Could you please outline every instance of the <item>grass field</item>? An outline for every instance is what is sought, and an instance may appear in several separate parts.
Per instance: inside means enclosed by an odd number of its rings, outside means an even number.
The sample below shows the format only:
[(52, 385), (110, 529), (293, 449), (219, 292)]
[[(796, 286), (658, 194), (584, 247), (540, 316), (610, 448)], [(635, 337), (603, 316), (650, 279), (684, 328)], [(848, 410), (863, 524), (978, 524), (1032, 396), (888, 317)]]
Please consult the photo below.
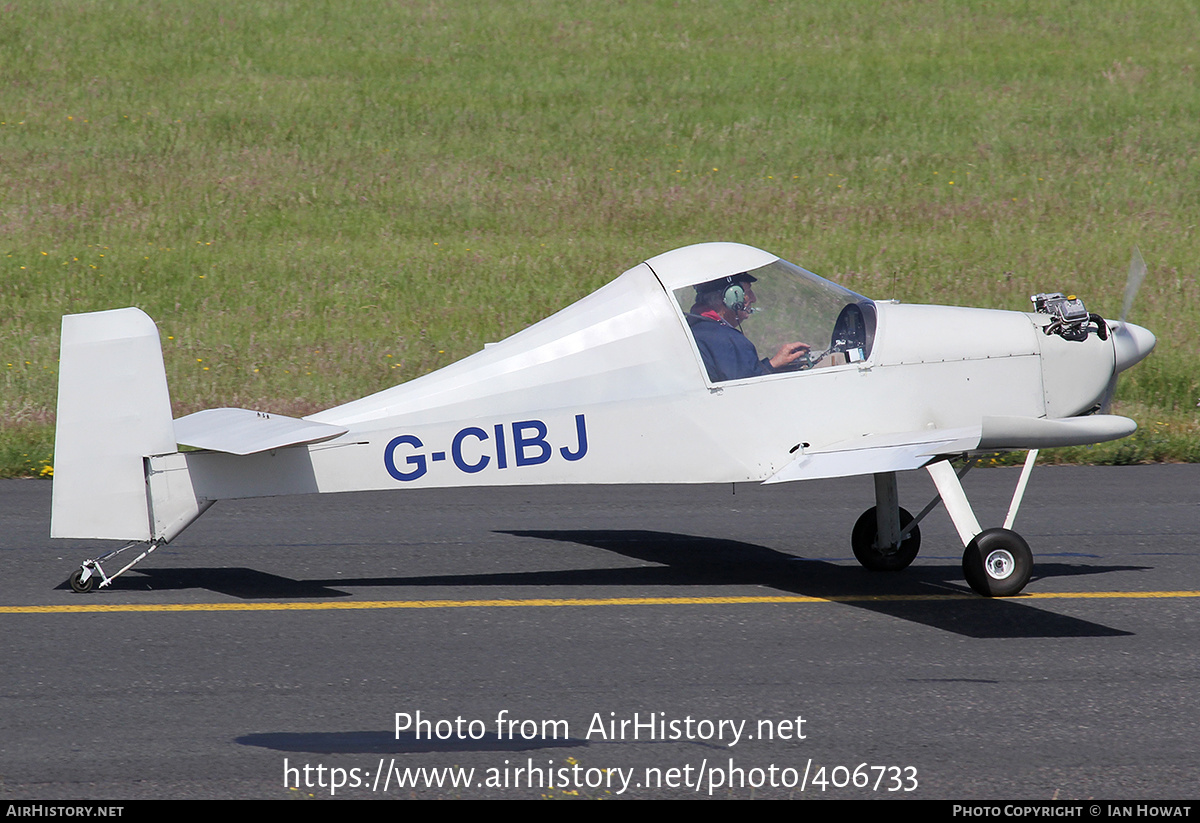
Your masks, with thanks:
[(696, 241), (733, 240), (763, 247), (871, 297), (1022, 309), (1035, 291), (1075, 291), (1094, 312), (1118, 315), (1131, 246), (1139, 244), (1151, 271), (1130, 318), (1158, 334), (1159, 350), (1122, 380), (1116, 410), (1140, 420), (1139, 435), (1116, 444), (1044, 453), (1047, 460), (1114, 462), (1200, 459), (1200, 290), (1196, 282), (1200, 200), (1200, 10), (1194, 2), (549, 2), (314, 2), (182, 0), (16, 0), (0, 10), (0, 476), (50, 473), (60, 315), (137, 304), (159, 322), (176, 414), (230, 404), (299, 415), (365, 394), (454, 361), (562, 307), (649, 256)]

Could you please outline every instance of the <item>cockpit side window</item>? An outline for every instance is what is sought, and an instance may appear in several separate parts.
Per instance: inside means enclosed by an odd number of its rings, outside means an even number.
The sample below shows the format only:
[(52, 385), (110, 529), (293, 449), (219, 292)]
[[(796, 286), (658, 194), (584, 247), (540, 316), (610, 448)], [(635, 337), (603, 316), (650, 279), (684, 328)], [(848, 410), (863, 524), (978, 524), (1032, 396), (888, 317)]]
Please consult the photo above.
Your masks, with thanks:
[(875, 323), (874, 305), (867, 299), (780, 259), (761, 268), (696, 283), (674, 291), (674, 296), (684, 316), (710, 381), (715, 383), (839, 365), (869, 358)]

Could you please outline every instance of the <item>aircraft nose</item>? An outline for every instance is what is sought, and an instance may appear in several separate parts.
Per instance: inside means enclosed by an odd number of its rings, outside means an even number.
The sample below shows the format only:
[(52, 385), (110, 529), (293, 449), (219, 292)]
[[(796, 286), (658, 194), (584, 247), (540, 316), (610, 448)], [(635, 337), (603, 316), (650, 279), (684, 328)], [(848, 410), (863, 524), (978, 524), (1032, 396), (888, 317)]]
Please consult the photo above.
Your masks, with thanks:
[(1113, 338), (1115, 354), (1115, 372), (1119, 373), (1133, 366), (1149, 355), (1156, 345), (1156, 336), (1147, 329), (1133, 324), (1119, 321), (1110, 325), (1110, 330)]

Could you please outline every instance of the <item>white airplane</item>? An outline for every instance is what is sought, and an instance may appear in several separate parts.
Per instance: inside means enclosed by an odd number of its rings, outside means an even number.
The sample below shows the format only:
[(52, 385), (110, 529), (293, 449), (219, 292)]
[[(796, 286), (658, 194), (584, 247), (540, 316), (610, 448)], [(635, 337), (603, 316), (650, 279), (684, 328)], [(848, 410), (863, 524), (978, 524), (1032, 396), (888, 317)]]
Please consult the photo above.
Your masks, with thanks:
[[(598, 291), (515, 335), (434, 373), (300, 420), (246, 409), (211, 409), (173, 420), (157, 327), (135, 307), (63, 317), (51, 537), (125, 540), (129, 544), (83, 563), (69, 579), (75, 592), (104, 586), (180, 533), (217, 500), (291, 494), (440, 487), (564, 484), (781, 482), (873, 474), (876, 500), (851, 530), (853, 554), (869, 570), (900, 570), (912, 562), (920, 545), (919, 521), (942, 500), (963, 542), (966, 582), (983, 596), (1008, 596), (1022, 591), (1032, 571), (1031, 549), (1012, 527), (1038, 448), (1095, 443), (1130, 435), (1135, 421), (1103, 413), (1119, 373), (1145, 358), (1156, 344), (1153, 333), (1123, 320), (1145, 268), (1136, 252), (1121, 321), (1105, 321), (1071, 295), (1035, 295), (1033, 313), (872, 301), (764, 251), (733, 243), (708, 243), (674, 250), (637, 265)], [(981, 529), (950, 460), (1000, 450), (1029, 450), (1003, 528)], [(896, 472), (927, 468), (940, 494), (914, 518), (898, 504)], [(141, 555), (111, 575), (101, 565), (140, 545)]]

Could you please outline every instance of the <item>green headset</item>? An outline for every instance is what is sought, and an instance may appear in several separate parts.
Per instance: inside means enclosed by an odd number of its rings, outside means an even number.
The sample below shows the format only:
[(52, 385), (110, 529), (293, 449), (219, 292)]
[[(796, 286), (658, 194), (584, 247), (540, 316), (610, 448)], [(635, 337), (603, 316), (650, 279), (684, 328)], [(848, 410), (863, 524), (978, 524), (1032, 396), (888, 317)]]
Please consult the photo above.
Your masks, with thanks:
[(747, 311), (745, 284), (756, 282), (757, 279), (747, 273), (739, 273), (703, 283), (695, 286), (698, 295), (720, 291), (723, 305), (732, 310), (739, 312)]
[(745, 311), (746, 307), (745, 300), (745, 289), (739, 282), (733, 282), (724, 289), (722, 299), (725, 306), (735, 311), (740, 312)]

